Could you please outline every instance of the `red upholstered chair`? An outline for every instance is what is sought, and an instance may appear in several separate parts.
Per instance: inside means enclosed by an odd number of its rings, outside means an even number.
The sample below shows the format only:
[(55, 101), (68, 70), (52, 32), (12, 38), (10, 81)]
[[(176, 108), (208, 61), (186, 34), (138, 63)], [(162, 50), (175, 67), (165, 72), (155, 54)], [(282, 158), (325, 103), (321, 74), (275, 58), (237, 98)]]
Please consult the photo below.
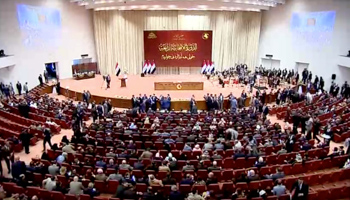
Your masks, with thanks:
[(329, 188), (325, 188), (325, 189), (318, 190), (317, 193), (318, 193), (317, 198), (318, 200), (322, 200), (335, 199), (333, 198), (334, 197), (330, 198), (331, 196)]
[(97, 190), (101, 193), (104, 193), (108, 191), (108, 183), (107, 185), (105, 181), (103, 181), (95, 180), (94, 185)]
[(85, 194), (81, 194), (79, 197), (79, 200), (91, 200), (91, 199), (90, 195)]
[(206, 180), (207, 179), (208, 171), (206, 170), (201, 169), (197, 171), (197, 177), (199, 177), (203, 179), (201, 180)]
[(191, 185), (183, 184), (182, 183), (179, 187), (179, 191), (183, 194), (185, 194), (185, 195), (191, 192)]
[(264, 167), (261, 167), (259, 171), (259, 173), (261, 177), (265, 175), (273, 173), (271, 171), (271, 167), (267, 166)]
[(298, 178), (296, 177), (287, 177), (283, 178), (283, 180), (284, 184), (288, 190), (290, 190), (295, 182), (296, 182)]
[(146, 192), (147, 190), (147, 185), (143, 183), (137, 183), (136, 186), (136, 191), (141, 192)]
[(51, 199), (52, 195), (50, 192), (50, 191), (44, 189), (40, 189), (38, 197), (40, 198), (38, 199)]
[(206, 191), (206, 186), (204, 185), (195, 185), (194, 184), (193, 189), (198, 191), (199, 194), (201, 194)]
[(173, 185), (164, 185), (163, 190), (164, 194), (168, 196), (169, 195), (170, 195), (171, 190), (171, 186)]
[(223, 193), (225, 191), (232, 193), (234, 192), (235, 187), (233, 183), (234, 182), (224, 182), (222, 185), (222, 189)]
[(14, 186), (16, 186), (16, 184), (14, 183), (8, 182), (4, 182), (2, 183), (1, 183), (3, 187), (4, 191), (5, 191), (9, 194), (15, 193), (14, 192)]
[(258, 190), (260, 187), (260, 181), (251, 181), (248, 186), (249, 186), (249, 189), (252, 190)]
[(70, 194), (66, 194), (65, 196), (65, 200), (77, 200), (78, 199), (76, 195)]
[(33, 173), (34, 179), (33, 181), (35, 185), (41, 185), (43, 180), (44, 180), (43, 175), (39, 173)]
[(216, 194), (220, 192), (220, 188), (219, 184), (210, 184), (209, 186), (208, 184), (207, 190), (209, 191), (213, 191), (215, 195)]
[(224, 181), (232, 181), (233, 177), (233, 170), (232, 169), (230, 170), (231, 169), (227, 169), (222, 172), (222, 177)]
[(245, 168), (246, 164), (246, 158), (237, 158), (235, 161), (235, 163), (233, 167), (235, 169), (241, 169)]
[(282, 194), (279, 198), (279, 200), (290, 200), (290, 194)]
[(38, 195), (40, 191), (40, 187), (35, 187), (29, 186), (26, 188), (27, 192), (27, 194), (26, 192), (27, 196), (31, 197), (35, 195)]
[(242, 190), (247, 190), (248, 188), (248, 184), (247, 183), (239, 182), (240, 183), (236, 183), (236, 187), (237, 189), (240, 188)]
[(269, 196), (268, 195), (267, 200), (278, 200), (278, 197), (276, 196)]
[(180, 182), (182, 179), (182, 172), (178, 170), (173, 170), (171, 174), (171, 176), (175, 179), (176, 179), (177, 182)]
[(260, 188), (263, 189), (267, 189), (265, 188), (270, 187), (272, 189), (274, 185), (274, 184), (273, 180), (269, 179), (264, 179), (266, 180), (261, 180), (260, 183)]
[(108, 183), (108, 190), (107, 192), (111, 194), (115, 194), (116, 191), (119, 185), (119, 181), (113, 180), (109, 180)]
[(25, 193), (25, 189), (23, 187), (17, 186), (13, 186), (13, 193), (17, 193), (20, 194)]
[(225, 158), (224, 162), (223, 163), (223, 168), (228, 169), (232, 169), (234, 164), (234, 159), (232, 158)]
[(52, 200), (60, 200), (64, 199), (69, 200), (74, 200), (72, 199), (65, 198), (65, 195), (60, 192), (56, 191), (51, 191), (50, 193), (52, 197)]
[(104, 197), (98, 196), (99, 197), (94, 197), (93, 200), (109, 200), (109, 198), (108, 197)]

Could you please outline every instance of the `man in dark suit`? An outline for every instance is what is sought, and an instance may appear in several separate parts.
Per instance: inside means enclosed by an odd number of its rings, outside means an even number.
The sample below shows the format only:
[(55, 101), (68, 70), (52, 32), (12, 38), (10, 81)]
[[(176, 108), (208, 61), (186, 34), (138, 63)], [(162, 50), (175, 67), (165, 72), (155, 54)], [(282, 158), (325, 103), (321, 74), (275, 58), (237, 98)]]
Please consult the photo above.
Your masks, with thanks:
[(110, 87), (111, 78), (109, 74), (106, 76), (106, 77), (107, 88), (111, 88)]
[(38, 78), (39, 80), (40, 86), (44, 85), (43, 84), (43, 79), (41, 73)]
[(12, 177), (16, 179), (18, 179), (21, 174), (25, 174), (26, 170), (26, 167), (24, 162), (20, 161), (20, 158), (18, 157), (16, 157), (13, 164), (12, 165)]
[(309, 190), (309, 186), (303, 182), (303, 180), (300, 176), (299, 179), (293, 185), (291, 191), (292, 196), (292, 200), (306, 200), (308, 195)]
[(29, 151), (30, 140), (32, 136), (33, 135), (29, 134), (27, 129), (25, 129), (20, 135), (20, 140), (22, 141), (22, 145), (23, 145), (25, 149), (25, 153), (27, 154), (31, 153)]
[(16, 85), (17, 91), (18, 89), (18, 94), (21, 95), (22, 87), (21, 83), (18, 81)]

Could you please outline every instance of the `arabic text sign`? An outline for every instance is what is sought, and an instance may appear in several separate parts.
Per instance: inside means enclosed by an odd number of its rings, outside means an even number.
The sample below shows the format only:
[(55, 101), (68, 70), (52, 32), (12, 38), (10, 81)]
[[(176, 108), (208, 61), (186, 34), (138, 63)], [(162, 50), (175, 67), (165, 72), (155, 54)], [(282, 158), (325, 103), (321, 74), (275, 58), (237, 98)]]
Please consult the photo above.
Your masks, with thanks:
[(212, 47), (212, 31), (144, 31), (144, 48), (145, 60), (154, 61), (158, 67), (166, 67), (170, 66), (183, 67), (202, 67), (203, 60), (207, 60), (211, 61)]

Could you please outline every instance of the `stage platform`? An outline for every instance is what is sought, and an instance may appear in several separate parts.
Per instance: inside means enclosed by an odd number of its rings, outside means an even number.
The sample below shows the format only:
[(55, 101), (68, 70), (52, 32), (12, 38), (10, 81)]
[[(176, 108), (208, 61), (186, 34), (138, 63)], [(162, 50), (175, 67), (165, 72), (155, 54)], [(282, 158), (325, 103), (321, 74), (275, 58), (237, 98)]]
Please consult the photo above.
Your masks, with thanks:
[[(235, 97), (240, 97), (241, 92), (246, 88), (239, 85), (225, 85), (225, 88), (218, 84), (217, 80), (213, 81), (207, 80), (203, 75), (149, 75), (141, 78), (140, 75), (130, 75), (129, 74), (125, 89), (120, 87), (120, 81), (118, 77), (114, 76), (111, 77), (111, 81), (110, 88), (106, 90), (106, 86), (101, 75), (96, 75), (95, 78), (82, 80), (67, 79), (61, 80), (61, 93), (70, 98), (75, 98), (78, 100), (82, 100), (82, 94), (84, 90), (89, 90), (92, 96), (92, 99), (98, 103), (107, 98), (112, 100), (113, 106), (121, 108), (131, 108), (131, 99), (132, 95), (138, 96), (146, 94), (148, 96), (154, 94), (158, 96), (170, 94), (172, 101), (171, 107), (176, 110), (185, 109), (189, 109), (189, 101), (192, 95), (194, 95), (196, 99), (198, 109), (205, 109), (206, 107), (203, 97), (206, 93), (219, 95), (221, 93), (225, 96), (229, 95), (232, 92)], [(203, 90), (155, 90), (154, 85), (155, 82), (174, 82), (178, 83), (185, 82), (203, 82), (204, 88)], [(274, 101), (275, 97), (266, 99), (268, 103), (270, 99)], [(246, 101), (246, 105), (249, 105), (250, 97)], [(229, 102), (224, 102), (227, 107)]]

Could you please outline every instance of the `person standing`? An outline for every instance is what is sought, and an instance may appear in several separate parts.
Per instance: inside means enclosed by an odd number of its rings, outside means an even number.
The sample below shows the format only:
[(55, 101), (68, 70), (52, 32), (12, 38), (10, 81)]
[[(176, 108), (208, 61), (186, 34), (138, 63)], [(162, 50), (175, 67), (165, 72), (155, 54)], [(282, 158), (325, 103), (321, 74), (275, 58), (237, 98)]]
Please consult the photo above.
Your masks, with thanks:
[(309, 186), (306, 184), (304, 182), (302, 178), (303, 177), (299, 177), (299, 178), (293, 185), (291, 191), (292, 200), (306, 200), (308, 196), (309, 190)]
[(44, 137), (43, 144), (43, 151), (47, 150), (46, 149), (46, 143), (48, 143), (50, 147), (51, 148), (52, 148), (51, 137), (52, 137), (50, 129), (45, 127), (44, 125), (43, 130)]
[(41, 74), (40, 74), (38, 78), (40, 85), (41, 87), (43, 84), (43, 78)]
[(16, 96), (15, 95), (15, 92), (12, 84), (11, 82), (9, 87), (10, 95), (12, 97)]
[(25, 93), (27, 95), (29, 91), (28, 89), (28, 85), (27, 84), (29, 83), (26, 82), (23, 86), (23, 90)]
[(60, 88), (60, 83), (61, 82), (57, 81), (56, 88), (57, 94), (60, 95), (60, 91), (61, 87)]
[[(9, 173), (11, 173), (10, 159), (11, 157), (11, 148), (9, 143), (7, 142), (2, 146), (1, 151), (1, 155), (3, 159), (4, 159), (7, 166), (8, 172)], [(2, 172), (2, 166), (1, 168), (1, 174)]]
[(22, 86), (20, 82), (18, 81), (16, 85), (17, 91), (18, 91), (18, 95), (21, 95), (22, 90)]
[(107, 88), (107, 89), (111, 87), (110, 86), (111, 78), (109, 74), (106, 76)]
[(29, 151), (30, 140), (32, 136), (33, 135), (29, 134), (27, 129), (25, 129), (20, 135), (20, 140), (22, 141), (22, 145), (23, 145), (25, 149), (25, 153), (27, 154), (31, 153)]
[(218, 102), (219, 110), (223, 110), (224, 97), (222, 93), (220, 93), (220, 95), (218, 97)]
[(45, 83), (48, 83), (48, 74), (47, 70), (44, 70), (44, 75)]

